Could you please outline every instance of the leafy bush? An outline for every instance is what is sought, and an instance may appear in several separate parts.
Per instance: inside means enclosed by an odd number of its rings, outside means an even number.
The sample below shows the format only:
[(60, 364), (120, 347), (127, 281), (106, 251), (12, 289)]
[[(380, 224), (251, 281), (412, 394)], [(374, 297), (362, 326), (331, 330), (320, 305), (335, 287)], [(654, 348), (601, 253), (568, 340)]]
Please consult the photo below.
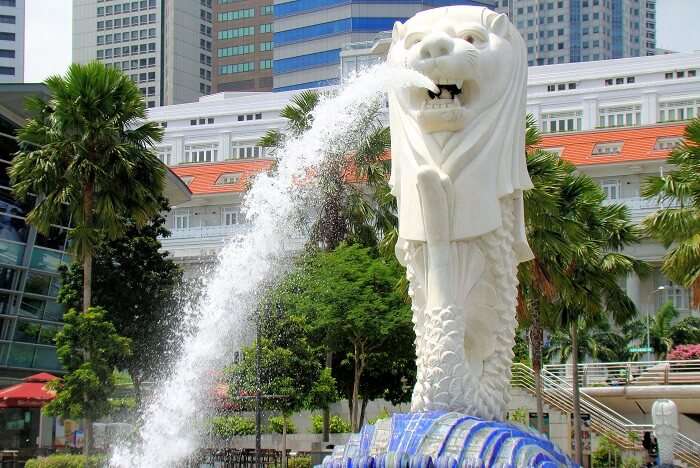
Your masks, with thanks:
[[(330, 433), (347, 433), (351, 432), (351, 427), (350, 423), (339, 416), (333, 414), (330, 419)], [(312, 432), (316, 434), (322, 433), (323, 429), (323, 415), (312, 415)]]
[[(268, 419), (268, 431), (273, 433), (282, 434), (283, 432), (283, 424), (285, 417), (283, 416), (276, 416)], [(286, 429), (287, 434), (292, 434), (296, 433), (296, 428), (290, 417), (286, 417)]]
[(518, 423), (522, 425), (527, 425), (528, 414), (526, 408), (518, 408), (508, 414), (508, 420), (512, 422)]
[(106, 457), (99, 455), (87, 458), (82, 455), (57, 454), (51, 456), (28, 460), (25, 465), (25, 468), (100, 468), (106, 465)]
[(687, 317), (681, 320), (671, 327), (671, 337), (674, 344), (680, 345), (700, 343), (700, 317), (694, 317)]
[(382, 409), (376, 417), (368, 420), (368, 423), (373, 425), (374, 423), (375, 425), (377, 421), (384, 419), (386, 419), (390, 417), (390, 415), (386, 409), (387, 408), (382, 408)]
[(641, 458), (632, 456), (633, 457), (628, 457), (622, 460), (622, 468), (638, 468), (643, 466), (643, 462)]
[(607, 435), (601, 435), (598, 440), (598, 447), (592, 454), (592, 468), (607, 468), (612, 466), (616, 466), (622, 459), (621, 449), (613, 442), (611, 437)]
[(288, 468), (312, 468), (312, 460), (310, 456), (295, 456), (297, 457), (288, 458), (287, 463)]
[(681, 345), (677, 346), (670, 351), (667, 356), (667, 360), (691, 360), (700, 359), (700, 344), (691, 344), (689, 345)]
[(217, 436), (225, 439), (237, 436), (254, 435), (256, 432), (255, 422), (251, 419), (237, 416), (222, 416), (213, 418), (211, 422), (212, 433)]

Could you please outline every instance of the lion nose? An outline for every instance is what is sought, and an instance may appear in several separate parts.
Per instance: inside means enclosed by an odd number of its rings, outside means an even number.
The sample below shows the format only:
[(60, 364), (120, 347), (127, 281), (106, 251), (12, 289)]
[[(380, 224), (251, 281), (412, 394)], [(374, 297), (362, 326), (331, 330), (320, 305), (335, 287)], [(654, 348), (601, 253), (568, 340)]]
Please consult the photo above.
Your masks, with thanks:
[(444, 35), (430, 35), (423, 40), (420, 52), (421, 58), (426, 59), (433, 59), (448, 55), (452, 52), (453, 46), (453, 41), (448, 37)]

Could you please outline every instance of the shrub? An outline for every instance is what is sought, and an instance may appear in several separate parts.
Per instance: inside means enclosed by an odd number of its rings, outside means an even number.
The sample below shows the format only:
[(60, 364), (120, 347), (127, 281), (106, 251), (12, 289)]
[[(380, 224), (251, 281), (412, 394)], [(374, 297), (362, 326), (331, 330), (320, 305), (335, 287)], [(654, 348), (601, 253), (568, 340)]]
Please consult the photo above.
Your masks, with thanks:
[[(283, 434), (283, 422), (285, 418), (284, 416), (276, 416), (268, 419), (268, 432)], [(290, 417), (286, 417), (286, 428), (287, 434), (292, 434), (296, 433), (296, 428)]]
[(213, 418), (211, 422), (212, 434), (225, 439), (237, 436), (254, 435), (256, 432), (255, 422), (251, 419), (237, 416), (223, 416)]
[(598, 447), (592, 454), (592, 462), (591, 464), (593, 468), (607, 468), (612, 466), (616, 466), (622, 459), (621, 449), (613, 442), (611, 436), (606, 434), (599, 437), (598, 442)]
[[(333, 414), (330, 419), (330, 433), (347, 433), (351, 432), (351, 427), (350, 423), (339, 416)], [(312, 415), (312, 432), (318, 434), (322, 433), (323, 429), (323, 415)]]
[(669, 360), (691, 360), (700, 359), (700, 344), (691, 344), (689, 345), (680, 345), (675, 347), (668, 353), (667, 358)]
[(100, 468), (106, 465), (106, 457), (100, 455), (92, 456), (86, 459), (86, 457), (82, 455), (57, 454), (51, 456), (28, 460), (25, 465), (25, 468)]
[(297, 456), (295, 457), (288, 458), (287, 463), (288, 468), (312, 468), (312, 460), (310, 456)]
[(377, 421), (391, 417), (390, 416), (390, 415), (386, 409), (387, 408), (382, 408), (382, 409), (376, 417), (368, 420), (368, 423), (374, 425)]
[(622, 468), (638, 468), (644, 466), (643, 462), (641, 458), (632, 456), (633, 457), (628, 457), (623, 459), (622, 464)]

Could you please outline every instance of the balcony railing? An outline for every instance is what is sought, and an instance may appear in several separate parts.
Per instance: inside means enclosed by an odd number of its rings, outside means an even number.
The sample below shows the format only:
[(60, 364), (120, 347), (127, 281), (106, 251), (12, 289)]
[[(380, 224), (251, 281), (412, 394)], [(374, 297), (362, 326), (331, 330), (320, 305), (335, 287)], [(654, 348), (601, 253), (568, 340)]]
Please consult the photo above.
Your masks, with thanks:
[(605, 204), (623, 204), (630, 209), (631, 219), (634, 222), (640, 222), (645, 217), (657, 210), (663, 208), (669, 208), (678, 206), (677, 203), (661, 203), (655, 198), (650, 199), (639, 197), (629, 197), (631, 198), (607, 199), (605, 200)]
[[(676, 385), (700, 385), (700, 360), (687, 360), (683, 361), (658, 361), (603, 363), (592, 363), (578, 364), (578, 378), (580, 387), (589, 387), (625, 386)], [(560, 365), (546, 365), (544, 370), (571, 384), (573, 372), (572, 364), (562, 364)]]
[(212, 238), (230, 238), (245, 233), (249, 227), (245, 224), (236, 224), (232, 225), (200, 226), (197, 227), (181, 228), (175, 228), (171, 229), (171, 236), (167, 239), (181, 239)]

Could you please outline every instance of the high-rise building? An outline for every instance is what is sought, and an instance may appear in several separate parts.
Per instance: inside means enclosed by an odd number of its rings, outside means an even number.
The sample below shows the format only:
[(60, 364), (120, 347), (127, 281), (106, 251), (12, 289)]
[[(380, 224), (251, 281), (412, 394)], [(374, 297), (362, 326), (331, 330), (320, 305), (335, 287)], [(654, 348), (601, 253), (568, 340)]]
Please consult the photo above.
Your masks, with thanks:
[(280, 91), (316, 87), (339, 83), (340, 51), (346, 44), (371, 40), (381, 31), (391, 30), (395, 21), (402, 21), (422, 10), (453, 4), (485, 6), (495, 9), (497, 1), (493, 0), (464, 0), (460, 1), (438, 0), (390, 0), (371, 2), (364, 0), (275, 0), (274, 11), (275, 16), (273, 76), (274, 91)]
[(529, 65), (542, 65), (559, 63), (582, 62), (628, 57), (655, 55), (656, 43), (656, 0), (499, 0), (498, 10), (507, 13), (526, 41)]
[(272, 91), (273, 27), (273, 0), (218, 0), (214, 6), (214, 89), (219, 92), (228, 91)]
[(73, 62), (82, 63), (98, 60), (127, 74), (138, 84), (146, 99), (148, 107), (196, 101), (200, 96), (212, 93), (212, 0), (147, 0), (131, 1), (109, 0), (73, 0)]
[(0, 83), (20, 83), (24, 81), (25, 17), (25, 0), (0, 0)]

